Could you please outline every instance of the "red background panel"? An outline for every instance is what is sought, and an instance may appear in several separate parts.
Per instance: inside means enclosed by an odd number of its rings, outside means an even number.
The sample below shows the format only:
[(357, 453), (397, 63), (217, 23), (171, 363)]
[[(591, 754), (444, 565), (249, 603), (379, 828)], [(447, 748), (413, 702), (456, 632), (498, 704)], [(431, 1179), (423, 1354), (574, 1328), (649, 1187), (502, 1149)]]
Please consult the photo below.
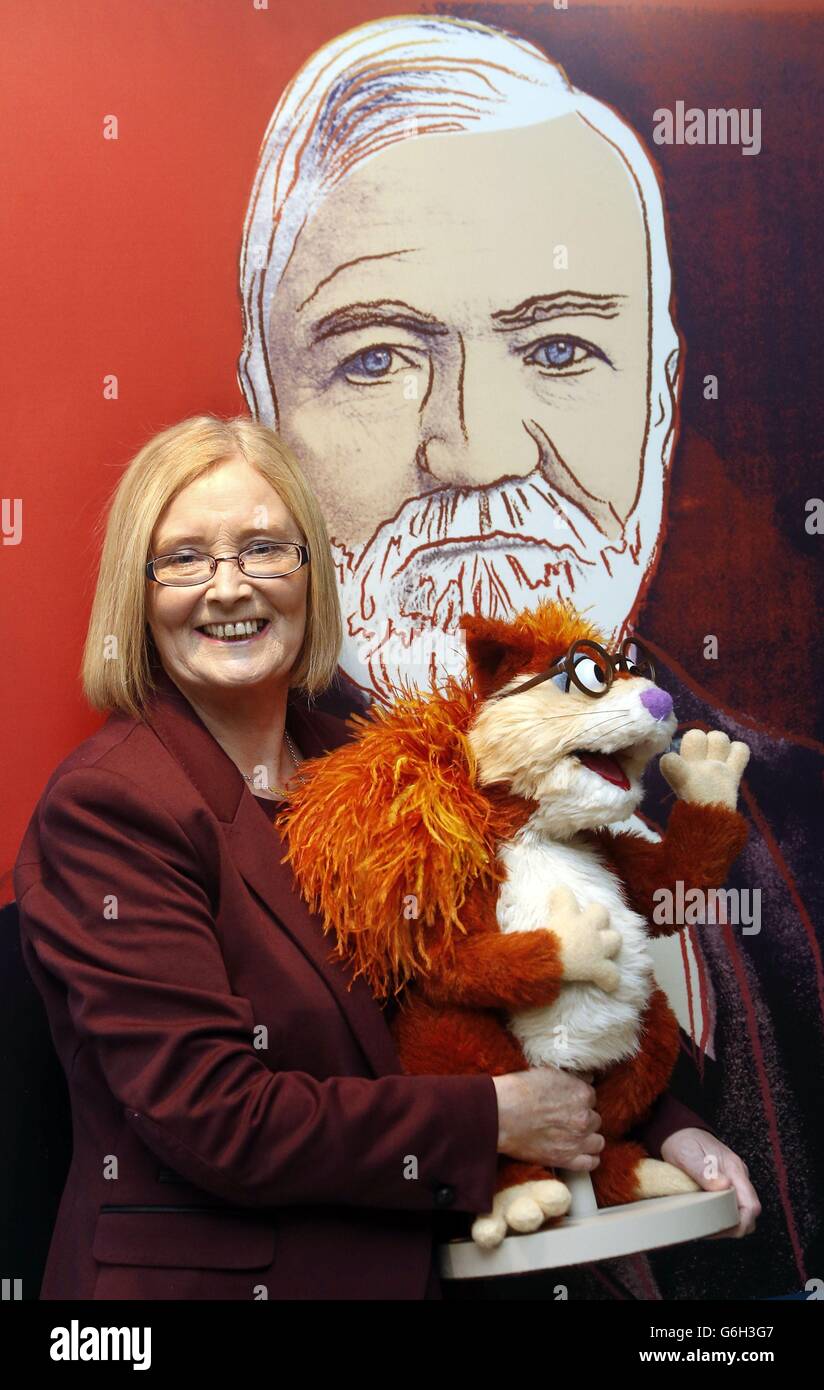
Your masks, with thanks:
[[(83, 705), (78, 670), (95, 574), (97, 519), (125, 463), (154, 432), (197, 411), (237, 414), (244, 408), (234, 372), (241, 337), (236, 261), (259, 142), (281, 89), (315, 48), (347, 27), (414, 7), (380, 0), (272, 0), (268, 11), (230, 0), (31, 0), (4, 10), (0, 40), (0, 129), (2, 133), (2, 379), (5, 429), (0, 496), (23, 499), (23, 544), (0, 547), (4, 808), (0, 840), (0, 870), (9, 869), (33, 806), (56, 762), (99, 722)], [(559, 58), (574, 82), (615, 105), (649, 141), (651, 111), (681, 98), (697, 105), (763, 106), (765, 149), (757, 159), (726, 150), (655, 149), (670, 215), (679, 322), (687, 341), (687, 374), (665, 552), (642, 625), (691, 671), (707, 631), (719, 634), (722, 655), (711, 674), (712, 697), (806, 737), (815, 733), (821, 676), (808, 639), (820, 593), (820, 546), (803, 530), (803, 500), (821, 488), (818, 224), (813, 203), (819, 135), (815, 49), (822, 27), (790, 6), (704, 3), (677, 10), (650, 3), (570, 7), (513, 3), (419, 6), (515, 28)], [(711, 408), (699, 390), (706, 371), (721, 371), (724, 396)], [(103, 379), (118, 376), (119, 399), (103, 400)], [(118, 116), (119, 139), (103, 139), (105, 116)]]

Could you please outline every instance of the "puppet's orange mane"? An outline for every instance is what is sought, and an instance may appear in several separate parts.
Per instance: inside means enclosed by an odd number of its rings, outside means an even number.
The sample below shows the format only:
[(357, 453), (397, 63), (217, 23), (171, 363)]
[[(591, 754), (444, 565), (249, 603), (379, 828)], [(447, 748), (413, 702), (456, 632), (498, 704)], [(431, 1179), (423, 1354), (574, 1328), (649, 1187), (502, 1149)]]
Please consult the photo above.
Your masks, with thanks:
[(458, 916), (469, 885), (480, 875), (496, 881), (494, 813), (489, 799), (476, 784), (474, 757), (466, 734), (478, 701), (469, 685), (450, 678), (440, 691), (403, 695), (389, 708), (378, 707), (367, 716), (351, 715), (347, 723), (358, 728), (357, 738), (326, 756), (303, 763), (300, 770), (308, 775), (276, 822), (289, 844), (287, 857), (310, 909), (320, 914), (325, 930), (335, 929), (339, 955), (345, 955), (367, 979), (376, 995), (386, 993), (390, 980), (400, 985), (428, 964), (425, 936), (431, 930), (448, 946), (453, 929), (464, 930)]
[[(405, 691), (388, 707), (373, 707), (367, 716), (352, 715), (347, 722), (357, 730), (355, 738), (328, 755), (301, 764), (305, 778), (275, 822), (289, 843), (286, 856), (306, 902), (337, 939), (337, 954), (353, 963), (355, 977), (364, 974), (376, 996), (383, 996), (429, 966), (427, 943), (449, 947), (455, 931), (465, 932), (459, 913), (474, 883), (492, 887), (503, 876), (496, 859), (498, 843), (511, 832), (511, 809), (490, 790), (477, 786), (475, 760), (467, 733), (481, 700), (475, 680), (449, 678), (438, 690)], [(462, 619), (470, 637), (479, 630), (492, 641), (513, 642), (512, 662), (523, 670), (542, 670), (577, 637), (597, 637), (595, 629), (566, 604), (544, 602), (509, 622)]]

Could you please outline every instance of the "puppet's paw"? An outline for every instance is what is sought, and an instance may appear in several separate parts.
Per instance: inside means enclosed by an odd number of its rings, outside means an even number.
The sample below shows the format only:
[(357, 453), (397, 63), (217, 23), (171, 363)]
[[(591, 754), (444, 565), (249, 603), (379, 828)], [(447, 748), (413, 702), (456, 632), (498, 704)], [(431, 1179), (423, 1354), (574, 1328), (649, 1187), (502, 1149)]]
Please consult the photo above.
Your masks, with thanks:
[(551, 892), (548, 903), (550, 914), (549, 926), (560, 942), (563, 976), (564, 980), (593, 983), (606, 992), (614, 992), (620, 980), (618, 968), (611, 958), (617, 954), (622, 940), (620, 933), (611, 927), (608, 910), (600, 904), (593, 903), (584, 908), (580, 907), (574, 894), (566, 885), (558, 885)]
[(700, 1191), (700, 1187), (689, 1175), (679, 1168), (661, 1160), (647, 1158), (640, 1160), (636, 1169), (636, 1178), (638, 1186), (638, 1200), (661, 1196), (668, 1196)]
[(547, 1178), (525, 1182), (502, 1190), (494, 1195), (492, 1212), (475, 1218), (471, 1232), (473, 1240), (484, 1249), (497, 1248), (509, 1230), (521, 1234), (534, 1232), (549, 1218), (562, 1216), (569, 1210), (571, 1195), (565, 1184), (556, 1179)]
[(531, 1196), (542, 1210), (544, 1219), (562, 1216), (568, 1212), (571, 1204), (571, 1193), (568, 1187), (559, 1179), (547, 1179), (533, 1180), (524, 1185), (528, 1189)]
[(500, 1245), (507, 1233), (507, 1224), (504, 1212), (504, 1202), (505, 1192), (499, 1192), (494, 1195), (492, 1211), (478, 1216), (474, 1219), (471, 1229), (471, 1235), (474, 1242), (483, 1249), (494, 1249)]
[(740, 741), (731, 742), (727, 734), (719, 730), (708, 732), (692, 728), (683, 735), (679, 753), (667, 753), (660, 760), (659, 766), (663, 776), (681, 800), (700, 805), (720, 804), (735, 810), (740, 781), (750, 756), (749, 746)]

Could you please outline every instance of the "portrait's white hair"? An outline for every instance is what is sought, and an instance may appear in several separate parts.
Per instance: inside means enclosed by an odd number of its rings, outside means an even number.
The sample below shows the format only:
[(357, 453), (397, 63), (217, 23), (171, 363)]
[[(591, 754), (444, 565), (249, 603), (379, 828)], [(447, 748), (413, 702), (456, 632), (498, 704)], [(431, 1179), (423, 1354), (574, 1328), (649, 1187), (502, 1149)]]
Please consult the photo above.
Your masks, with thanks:
[(671, 279), (661, 193), (649, 156), (630, 126), (605, 104), (573, 87), (561, 67), (528, 41), (499, 29), (458, 18), (410, 15), (373, 21), (342, 34), (315, 52), (283, 92), (264, 136), (244, 227), (240, 267), (244, 336), (237, 377), (251, 413), (260, 421), (277, 429), (275, 375), (267, 350), (272, 300), (301, 231), (324, 197), (350, 172), (397, 141), (448, 134), (509, 130), (576, 113), (613, 145), (627, 164), (643, 207), (648, 231), (652, 318), (651, 393), (653, 423), (672, 416), (665, 366), (669, 360), (672, 382), (680, 342), (670, 313)]
[(650, 335), (647, 430), (642, 449), (640, 491), (632, 512), (635, 541), (624, 538), (623, 553), (606, 564), (612, 580), (597, 597), (604, 602), (602, 629), (617, 632), (649, 580), (658, 555), (666, 476), (675, 435), (675, 417), (681, 370), (681, 346), (671, 310), (671, 277), (663, 200), (652, 160), (631, 128), (612, 108), (572, 86), (562, 68), (533, 44), (510, 32), (458, 18), (409, 14), (366, 23), (334, 39), (311, 56), (280, 97), (265, 134), (244, 227), (240, 272), (244, 335), (238, 366), (238, 381), (252, 416), (277, 429), (277, 363), (270, 361), (268, 343), (272, 302), (299, 236), (328, 193), (353, 170), (398, 141), (526, 127), (574, 113), (612, 146), (625, 165), (643, 219), (649, 275)]

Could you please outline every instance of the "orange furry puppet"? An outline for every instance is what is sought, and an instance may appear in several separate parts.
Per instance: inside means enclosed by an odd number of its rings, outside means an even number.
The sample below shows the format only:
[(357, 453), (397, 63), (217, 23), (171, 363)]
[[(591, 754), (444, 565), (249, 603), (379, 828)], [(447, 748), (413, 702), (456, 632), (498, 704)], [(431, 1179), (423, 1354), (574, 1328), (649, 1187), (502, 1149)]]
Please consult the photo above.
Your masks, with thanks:
[[(678, 1050), (677, 1022), (653, 975), (648, 939), (679, 929), (656, 920), (657, 891), (720, 886), (746, 837), (745, 821), (735, 809), (738, 786), (750, 750), (719, 732), (689, 731), (660, 766), (678, 797), (661, 840), (613, 827), (631, 817), (642, 800), (641, 777), (650, 759), (666, 750), (677, 725), (670, 696), (656, 685), (649, 658), (631, 641), (609, 654), (595, 629), (566, 604), (546, 601), (509, 622), (463, 617), (468, 675), (425, 692), (403, 691), (392, 705), (350, 717), (354, 740), (301, 766), (306, 779), (277, 821), (288, 842), (288, 858), (305, 899), (337, 939), (337, 953), (365, 976), (378, 999), (403, 991), (392, 1030), (404, 1070), (411, 1074), (507, 1073), (545, 1064), (592, 1076), (605, 1144), (592, 1178), (600, 1206), (696, 1189), (690, 1177), (624, 1138), (667, 1087)], [(493, 1211), (477, 1215), (471, 1231), (478, 1244), (492, 1248), (510, 1231), (530, 1231), (569, 1210), (570, 1191), (556, 1172), (501, 1155)]]

